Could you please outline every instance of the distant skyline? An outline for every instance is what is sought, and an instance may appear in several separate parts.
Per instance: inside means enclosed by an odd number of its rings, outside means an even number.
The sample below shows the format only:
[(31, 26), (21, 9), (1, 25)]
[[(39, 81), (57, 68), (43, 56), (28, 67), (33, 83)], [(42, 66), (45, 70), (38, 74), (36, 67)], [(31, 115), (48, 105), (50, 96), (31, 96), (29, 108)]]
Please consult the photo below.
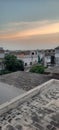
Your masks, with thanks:
[(59, 46), (59, 0), (0, 0), (0, 47), (4, 47), (4, 49), (18, 50), (22, 50), (22, 49), (26, 50), (33, 49), (45, 49), (56, 48), (54, 47)]

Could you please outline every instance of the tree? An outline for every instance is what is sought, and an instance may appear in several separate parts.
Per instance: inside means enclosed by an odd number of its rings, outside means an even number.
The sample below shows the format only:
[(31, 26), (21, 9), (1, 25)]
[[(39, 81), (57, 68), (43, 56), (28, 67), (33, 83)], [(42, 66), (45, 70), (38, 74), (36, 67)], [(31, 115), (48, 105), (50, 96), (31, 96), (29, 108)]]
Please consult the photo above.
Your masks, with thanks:
[(5, 56), (4, 61), (5, 69), (12, 72), (19, 70), (25, 71), (24, 70), (24, 66), (23, 61), (17, 59), (17, 57), (13, 55), (8, 54), (8, 55)]

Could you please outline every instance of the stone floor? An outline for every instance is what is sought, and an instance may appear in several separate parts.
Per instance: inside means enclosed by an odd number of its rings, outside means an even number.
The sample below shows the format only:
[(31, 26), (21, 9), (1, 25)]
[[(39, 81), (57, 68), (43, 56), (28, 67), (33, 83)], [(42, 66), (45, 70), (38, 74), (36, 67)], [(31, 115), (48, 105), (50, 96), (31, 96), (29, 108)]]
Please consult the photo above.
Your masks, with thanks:
[(50, 85), (52, 86), (46, 86), (43, 88), (41, 88), (39, 92), (34, 96), (30, 98), (22, 104), (15, 109), (13, 109), (4, 114), (0, 116), (0, 130), (59, 130), (59, 84), (57, 83), (55, 84)]

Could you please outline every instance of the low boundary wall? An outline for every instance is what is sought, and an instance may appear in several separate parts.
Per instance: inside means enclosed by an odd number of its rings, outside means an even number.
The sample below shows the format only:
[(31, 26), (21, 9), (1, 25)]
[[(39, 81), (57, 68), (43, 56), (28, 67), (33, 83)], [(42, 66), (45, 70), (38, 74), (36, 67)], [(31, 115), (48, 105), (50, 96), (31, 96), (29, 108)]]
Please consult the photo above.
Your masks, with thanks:
[(30, 90), (31, 91), (26, 92), (23, 94), (19, 96), (14, 98), (15, 99), (10, 100), (10, 102), (7, 102), (1, 105), (0, 106), (0, 114), (1, 116), (4, 112), (5, 113), (11, 109), (15, 108), (19, 105), (20, 105), (26, 101), (29, 99), (27, 98), (29, 98), (36, 95), (41, 89), (42, 88), (43, 90), (44, 86), (50, 86), (52, 83), (57, 82), (59, 83), (59, 81), (54, 79), (52, 79), (48, 81), (41, 85), (40, 85), (35, 88)]

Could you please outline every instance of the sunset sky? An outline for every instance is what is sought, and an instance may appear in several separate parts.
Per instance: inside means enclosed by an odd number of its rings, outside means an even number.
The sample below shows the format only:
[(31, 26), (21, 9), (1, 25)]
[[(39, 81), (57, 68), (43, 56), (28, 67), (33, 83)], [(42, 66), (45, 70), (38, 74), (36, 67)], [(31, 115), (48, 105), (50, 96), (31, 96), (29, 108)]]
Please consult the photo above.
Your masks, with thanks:
[(4, 49), (12, 49), (12, 50), (16, 49), (20, 50), (24, 49), (39, 49), (56, 48), (54, 47), (59, 46), (59, 0), (0, 0), (0, 47), (4, 47)]

